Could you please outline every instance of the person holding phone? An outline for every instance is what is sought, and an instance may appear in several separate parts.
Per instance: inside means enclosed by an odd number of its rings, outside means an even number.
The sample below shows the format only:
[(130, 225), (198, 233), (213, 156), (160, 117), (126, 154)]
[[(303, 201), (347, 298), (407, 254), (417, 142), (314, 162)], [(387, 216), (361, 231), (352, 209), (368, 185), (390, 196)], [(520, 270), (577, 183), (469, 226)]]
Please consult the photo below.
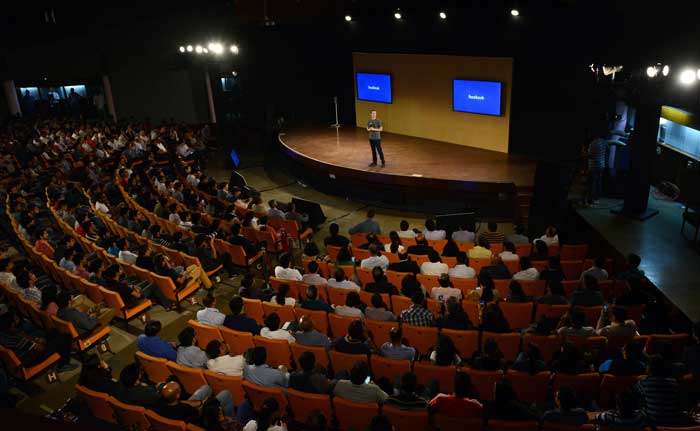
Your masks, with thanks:
[(370, 110), (370, 118), (367, 124), (367, 130), (369, 133), (369, 141), (372, 152), (372, 162), (368, 167), (373, 167), (377, 165), (377, 154), (378, 152), (381, 162), (381, 166), (385, 167), (385, 161), (381, 143), (381, 133), (383, 130), (383, 126), (381, 120), (377, 118), (377, 114), (376, 110)]

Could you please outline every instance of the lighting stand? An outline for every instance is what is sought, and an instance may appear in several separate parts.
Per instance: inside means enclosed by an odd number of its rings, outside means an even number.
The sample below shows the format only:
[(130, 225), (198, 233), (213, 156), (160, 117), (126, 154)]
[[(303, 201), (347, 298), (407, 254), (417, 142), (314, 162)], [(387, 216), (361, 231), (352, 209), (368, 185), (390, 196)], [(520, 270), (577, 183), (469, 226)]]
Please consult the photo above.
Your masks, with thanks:
[(338, 100), (337, 96), (334, 96), (333, 98), (335, 114), (335, 123), (330, 126), (338, 129), (340, 126), (338, 118)]

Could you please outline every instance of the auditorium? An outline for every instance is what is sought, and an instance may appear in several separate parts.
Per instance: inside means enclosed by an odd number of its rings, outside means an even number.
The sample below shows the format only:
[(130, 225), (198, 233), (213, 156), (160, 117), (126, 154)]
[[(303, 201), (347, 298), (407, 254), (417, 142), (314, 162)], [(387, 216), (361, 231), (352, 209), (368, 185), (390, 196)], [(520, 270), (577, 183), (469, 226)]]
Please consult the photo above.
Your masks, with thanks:
[(30, 0), (3, 5), (0, 41), (0, 413), (4, 429), (170, 431), (700, 431), (700, 191), (700, 56), (697, 51), (699, 3), (619, 0), (382, 0), (237, 0), (117, 2), (51, 2)]

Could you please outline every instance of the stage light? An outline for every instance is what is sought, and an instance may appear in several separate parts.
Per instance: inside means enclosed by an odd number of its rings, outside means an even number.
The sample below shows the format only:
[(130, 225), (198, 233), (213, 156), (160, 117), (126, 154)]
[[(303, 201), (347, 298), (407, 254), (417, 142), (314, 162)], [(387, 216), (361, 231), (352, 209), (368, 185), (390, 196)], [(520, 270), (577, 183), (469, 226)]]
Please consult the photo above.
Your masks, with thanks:
[(688, 85), (693, 84), (696, 80), (696, 73), (694, 70), (690, 69), (685, 69), (687, 70), (683, 70), (679, 76), (680, 82), (685, 85)]
[(195, 48), (195, 52), (198, 54), (201, 54), (203, 52), (203, 48), (199, 45), (198, 44)]
[(439, 13), (439, 17), (444, 20), (447, 18), (447, 14), (443, 11), (440, 11)]
[(232, 76), (236, 77), (238, 75), (237, 71), (232, 71), (231, 74), (232, 72)]
[(193, 49), (192, 45), (187, 45), (186, 49), (188, 53), (189, 52), (192, 52), (193, 50)]
[(664, 76), (668, 76), (669, 72), (670, 74), (670, 69), (668, 65), (664, 65), (662, 69), (662, 75)]
[(351, 15), (345, 15), (345, 18), (344, 16), (345, 21), (349, 22), (353, 20), (352, 19)]
[(180, 52), (183, 53), (187, 50), (185, 48), (184, 46), (180, 46), (179, 49)]
[(234, 54), (238, 54), (239, 53), (239, 49), (237, 45), (231, 45), (230, 48), (230, 52)]
[(653, 66), (649, 66), (646, 70), (646, 73), (649, 78), (653, 78), (658, 75), (658, 70), (657, 68)]
[(517, 9), (511, 9), (510, 14), (514, 17), (518, 17), (520, 14), (519, 10)]
[(215, 54), (218, 55), (222, 54), (224, 49), (222, 44), (218, 42), (210, 42), (207, 47), (209, 51), (210, 51)]
[(208, 52), (210, 51), (206, 48), (203, 48), (203, 52), (206, 54), (210, 53)]
[(402, 19), (402, 15), (400, 11), (398, 9), (394, 14), (394, 18), (397, 20), (401, 20)]

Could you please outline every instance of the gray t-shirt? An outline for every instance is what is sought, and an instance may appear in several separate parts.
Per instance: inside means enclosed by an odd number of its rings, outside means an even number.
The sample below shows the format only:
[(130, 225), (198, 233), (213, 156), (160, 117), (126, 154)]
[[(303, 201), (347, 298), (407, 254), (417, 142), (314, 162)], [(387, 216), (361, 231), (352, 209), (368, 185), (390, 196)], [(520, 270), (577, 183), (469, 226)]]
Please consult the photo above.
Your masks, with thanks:
[[(368, 128), (381, 128), (382, 124), (381, 120), (377, 119), (371, 120), (373, 119), (369, 119), (367, 125)], [(377, 131), (369, 131), (369, 139), (372, 140), (377, 140), (381, 139), (381, 132)]]
[(353, 402), (364, 403), (384, 403), (389, 396), (377, 386), (373, 384), (368, 384), (354, 385), (350, 380), (339, 380), (334, 389), (334, 395), (348, 400)]

